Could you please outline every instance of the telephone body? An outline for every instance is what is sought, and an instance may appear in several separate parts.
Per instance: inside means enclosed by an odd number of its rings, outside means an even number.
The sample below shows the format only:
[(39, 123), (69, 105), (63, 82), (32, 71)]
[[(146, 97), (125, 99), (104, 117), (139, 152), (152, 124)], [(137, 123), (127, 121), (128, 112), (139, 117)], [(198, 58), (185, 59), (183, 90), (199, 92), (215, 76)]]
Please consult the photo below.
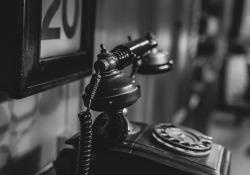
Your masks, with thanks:
[[(170, 174), (209, 175), (228, 175), (230, 168), (231, 153), (222, 146), (212, 142), (212, 138), (190, 128), (171, 124), (172, 123), (163, 123), (156, 125), (149, 125), (144, 123), (134, 122), (129, 123), (124, 114), (124, 109), (134, 104), (140, 97), (140, 86), (136, 85), (135, 80), (124, 75), (120, 70), (133, 63), (134, 69), (131, 78), (136, 71), (146, 74), (152, 73), (162, 73), (171, 70), (173, 62), (165, 57), (164, 53), (156, 53), (151, 52), (153, 56), (143, 60), (139, 68), (137, 66), (137, 61), (150, 53), (157, 45), (157, 42), (152, 34), (148, 34), (147, 36), (118, 46), (109, 52), (101, 44), (101, 52), (98, 56), (98, 60), (95, 62), (94, 66), (96, 73), (92, 75), (90, 83), (85, 89), (85, 93), (82, 97), (87, 110), (78, 114), (80, 122), (80, 132), (65, 143), (74, 147), (62, 150), (54, 164), (57, 175), (85, 174), (96, 175), (104, 174), (113, 175), (135, 175)], [(90, 109), (102, 112), (96, 119), (92, 125)], [(129, 129), (129, 125), (133, 125), (133, 127)]]
[[(211, 149), (207, 155), (189, 155), (177, 150), (178, 146), (171, 148), (158, 141), (154, 138), (153, 134), (155, 131), (156, 126), (137, 122), (132, 122), (132, 124), (139, 126), (140, 130), (136, 133), (128, 134), (128, 137), (120, 144), (116, 146), (108, 148), (103, 148), (96, 145), (92, 145), (92, 154), (90, 166), (90, 175), (98, 175), (102, 174), (113, 175), (141, 175), (164, 174), (193, 175), (228, 175), (230, 172), (230, 167), (231, 153), (221, 145), (211, 142)], [(75, 174), (75, 167), (74, 167), (76, 159), (75, 159), (78, 153), (79, 133), (67, 141), (65, 143), (75, 147), (67, 150), (72, 155), (67, 157), (72, 159), (63, 159), (67, 162), (71, 162), (72, 166), (68, 171), (69, 174)], [(179, 128), (199, 136), (208, 137), (203, 134), (189, 128), (168, 124), (171, 128)], [(189, 135), (186, 140), (192, 139)], [(61, 169), (60, 165), (55, 169)], [(66, 174), (66, 171), (62, 172)]]

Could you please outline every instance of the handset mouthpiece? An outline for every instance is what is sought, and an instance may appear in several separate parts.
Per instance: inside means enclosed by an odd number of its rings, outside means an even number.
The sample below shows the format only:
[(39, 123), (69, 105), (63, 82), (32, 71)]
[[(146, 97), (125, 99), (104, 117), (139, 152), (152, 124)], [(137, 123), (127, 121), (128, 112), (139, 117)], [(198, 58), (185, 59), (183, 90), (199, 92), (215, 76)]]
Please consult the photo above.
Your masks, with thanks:
[(128, 65), (132, 64), (133, 61), (142, 58), (146, 54), (150, 53), (153, 48), (157, 47), (158, 43), (153, 34), (149, 32), (146, 36), (138, 39), (134, 40), (128, 42), (117, 46), (112, 50), (110, 52), (106, 50), (106, 49), (103, 44), (100, 45), (101, 49), (101, 53), (98, 55), (98, 59), (95, 63), (94, 66), (95, 70), (99, 70), (102, 72), (109, 71), (115, 69), (121, 70), (128, 66)]

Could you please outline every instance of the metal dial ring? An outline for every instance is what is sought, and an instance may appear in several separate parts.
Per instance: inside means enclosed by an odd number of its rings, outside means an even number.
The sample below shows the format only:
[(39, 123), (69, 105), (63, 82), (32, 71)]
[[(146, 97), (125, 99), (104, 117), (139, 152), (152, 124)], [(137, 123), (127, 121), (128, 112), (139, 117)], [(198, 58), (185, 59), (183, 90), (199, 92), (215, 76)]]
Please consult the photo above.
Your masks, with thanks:
[(154, 138), (160, 143), (168, 147), (169, 148), (186, 155), (195, 156), (203, 156), (208, 155), (212, 147), (212, 138), (192, 129), (179, 126), (178, 127), (172, 124), (168, 123), (161, 123), (163, 124), (156, 125), (152, 133)]

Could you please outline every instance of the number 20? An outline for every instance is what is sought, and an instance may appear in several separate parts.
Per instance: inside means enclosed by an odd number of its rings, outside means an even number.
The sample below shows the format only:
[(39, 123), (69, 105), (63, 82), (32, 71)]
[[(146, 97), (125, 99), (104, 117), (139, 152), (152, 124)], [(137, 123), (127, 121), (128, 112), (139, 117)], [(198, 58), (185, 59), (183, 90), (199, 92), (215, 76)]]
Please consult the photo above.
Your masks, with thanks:
[(73, 25), (71, 26), (69, 26), (67, 18), (67, 1), (69, 0), (53, 0), (52, 4), (50, 6), (46, 12), (46, 13), (43, 20), (41, 32), (41, 40), (47, 40), (56, 39), (60, 39), (60, 36), (61, 28), (49, 28), (49, 26), (53, 18), (60, 6), (61, 2), (62, 1), (63, 1), (62, 8), (62, 22), (63, 28), (67, 37), (71, 39), (74, 35), (76, 31), (78, 23), (79, 13), (79, 0), (75, 0), (75, 9)]

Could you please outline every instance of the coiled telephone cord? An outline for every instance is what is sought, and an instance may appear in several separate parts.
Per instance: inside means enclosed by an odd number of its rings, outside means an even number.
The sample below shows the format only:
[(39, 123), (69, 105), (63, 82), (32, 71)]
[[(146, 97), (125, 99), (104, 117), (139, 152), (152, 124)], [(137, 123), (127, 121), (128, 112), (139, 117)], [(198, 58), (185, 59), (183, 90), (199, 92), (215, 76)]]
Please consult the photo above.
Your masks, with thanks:
[(92, 122), (91, 115), (90, 111), (91, 101), (94, 97), (100, 82), (101, 77), (100, 74), (99, 70), (96, 74), (93, 74), (90, 83), (89, 88), (90, 92), (89, 97), (90, 99), (88, 107), (86, 111), (78, 114), (79, 119), (80, 123), (80, 135), (79, 139), (78, 156), (77, 162), (76, 175), (87, 175), (89, 174), (89, 170), (91, 157), (91, 153), (92, 135)]

